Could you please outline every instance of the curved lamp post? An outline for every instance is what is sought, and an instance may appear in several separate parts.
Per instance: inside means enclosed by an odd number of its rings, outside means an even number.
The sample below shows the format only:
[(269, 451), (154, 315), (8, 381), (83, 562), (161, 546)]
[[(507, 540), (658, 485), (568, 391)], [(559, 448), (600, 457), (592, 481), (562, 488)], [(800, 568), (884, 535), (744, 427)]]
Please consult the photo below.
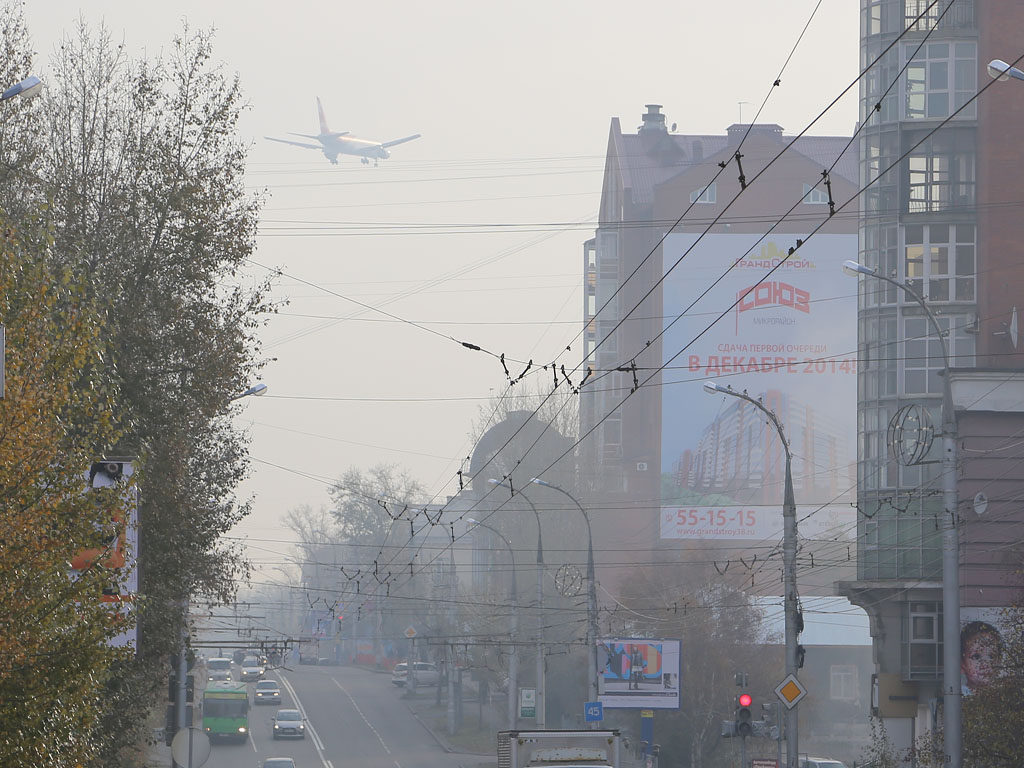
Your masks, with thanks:
[(508, 549), (512, 566), (512, 573), (510, 585), (511, 621), (511, 633), (512, 647), (509, 665), (509, 680), (507, 694), (508, 718), (508, 728), (513, 731), (516, 727), (517, 713), (518, 671), (517, 636), (518, 614), (518, 605), (516, 585), (517, 575), (514, 551), (509, 541), (494, 527), (472, 518), (465, 518), (469, 524), (487, 529), (497, 535)]
[(523, 499), (536, 516), (538, 533), (536, 562), (537, 566), (536, 594), (537, 614), (536, 643), (536, 692), (535, 721), (537, 729), (544, 729), (546, 725), (546, 678), (544, 665), (543, 640), (544, 636), (543, 627), (544, 620), (543, 611), (543, 584), (544, 566), (541, 519), (536, 507), (526, 494), (521, 491), (514, 491), (509, 483), (490, 478), (487, 482), (492, 485), (507, 488), (514, 494)]
[[(783, 514), (784, 521), (783, 544), (785, 648), (786, 652), (786, 674), (796, 677), (798, 669), (798, 640), (797, 591), (795, 565), (797, 532), (796, 507), (792, 476), (792, 454), (782, 424), (775, 413), (764, 405), (761, 400), (727, 386), (708, 381), (702, 386), (707, 393), (729, 395), (745, 401), (764, 413), (779, 435), (786, 456)], [(785, 735), (787, 748), (786, 763), (787, 768), (797, 768), (799, 760), (798, 715), (796, 705), (786, 711)]]
[(267, 393), (268, 388), (266, 384), (262, 383), (258, 383), (244, 391), (228, 398), (228, 403), (249, 396), (261, 396)]
[[(944, 513), (942, 524), (943, 681), (943, 720), (945, 763), (948, 768), (960, 768), (962, 761), (962, 732), (960, 670), (960, 649), (959, 540), (956, 524), (958, 501), (957, 459), (956, 446), (958, 429), (952, 397), (949, 359), (946, 335), (924, 298), (908, 285), (852, 260), (843, 261), (842, 270), (849, 275), (872, 277), (896, 286), (920, 306), (926, 315), (940, 344), (943, 359), (942, 440), (941, 472)], [(1024, 73), (996, 59), (989, 66), (990, 74), (996, 65), (1002, 65), (997, 70), (997, 76), (1024, 79)]]
[[(183, 611), (186, 617), (182, 632), (182, 640), (179, 661), (176, 700), (177, 729), (181, 730), (192, 724), (186, 722), (186, 696), (188, 667), (187, 659), (188, 622), (189, 598), (186, 597), (183, 602)], [(21, 94), (28, 96), (36, 95), (41, 87), (40, 81), (33, 76), (0, 94), (0, 101)], [(257, 384), (241, 393), (226, 399), (227, 403), (247, 396), (264, 394), (267, 388), (265, 384)]]
[(560, 487), (536, 477), (531, 479), (530, 483), (554, 490), (566, 496), (572, 501), (582, 514), (587, 526), (588, 536), (588, 558), (587, 567), (588, 589), (588, 616), (587, 635), (588, 657), (588, 681), (589, 697), (588, 701), (597, 701), (598, 694), (597, 679), (597, 656), (596, 651), (597, 635), (596, 584), (593, 551), (592, 529), (588, 514), (582, 505), (571, 493)]

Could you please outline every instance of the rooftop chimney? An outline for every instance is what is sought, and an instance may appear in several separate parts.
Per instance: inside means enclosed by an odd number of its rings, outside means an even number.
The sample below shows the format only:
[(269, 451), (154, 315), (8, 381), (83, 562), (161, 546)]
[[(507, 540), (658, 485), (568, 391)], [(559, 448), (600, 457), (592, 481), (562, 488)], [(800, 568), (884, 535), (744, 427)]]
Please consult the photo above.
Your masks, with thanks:
[(652, 104), (645, 105), (647, 112), (642, 115), (642, 124), (639, 129), (639, 133), (654, 132), (668, 133), (665, 123), (665, 117), (661, 112), (662, 105)]

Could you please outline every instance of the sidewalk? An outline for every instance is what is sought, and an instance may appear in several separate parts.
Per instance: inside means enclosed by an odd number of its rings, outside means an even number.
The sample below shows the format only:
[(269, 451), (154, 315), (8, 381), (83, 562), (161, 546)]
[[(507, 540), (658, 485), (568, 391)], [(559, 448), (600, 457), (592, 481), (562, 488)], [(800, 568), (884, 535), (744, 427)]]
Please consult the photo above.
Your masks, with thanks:
[(477, 698), (477, 690), (466, 682), (463, 703), (463, 723), (454, 735), (449, 735), (447, 731), (447, 699), (443, 694), (440, 706), (436, 702), (436, 690), (433, 686), (419, 689), (414, 697), (403, 694), (401, 699), (416, 718), (446, 752), (491, 759), (466, 762), (463, 768), (496, 768), (496, 731), (503, 729), (506, 715), (504, 708), (493, 703), (481, 705)]

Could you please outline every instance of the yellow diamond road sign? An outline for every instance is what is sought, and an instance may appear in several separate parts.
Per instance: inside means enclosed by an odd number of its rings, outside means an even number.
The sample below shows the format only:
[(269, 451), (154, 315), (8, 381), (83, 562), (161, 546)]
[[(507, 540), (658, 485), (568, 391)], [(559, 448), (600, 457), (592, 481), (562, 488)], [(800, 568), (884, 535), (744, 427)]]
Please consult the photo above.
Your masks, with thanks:
[(410, 639), (415, 638), (417, 634), (416, 628), (410, 625), (404, 632), (405, 636)]
[(794, 675), (790, 674), (775, 688), (775, 692), (779, 699), (790, 709), (794, 706), (807, 694), (807, 690), (797, 679)]

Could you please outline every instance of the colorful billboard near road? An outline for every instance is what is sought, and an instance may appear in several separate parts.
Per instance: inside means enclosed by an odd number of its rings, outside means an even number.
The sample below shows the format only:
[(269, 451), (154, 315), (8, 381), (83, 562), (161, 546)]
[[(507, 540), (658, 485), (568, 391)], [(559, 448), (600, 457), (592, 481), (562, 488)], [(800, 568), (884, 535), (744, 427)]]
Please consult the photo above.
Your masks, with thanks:
[(598, 699), (606, 708), (661, 709), (675, 709), (679, 707), (680, 673), (680, 641), (672, 639), (604, 638), (597, 640)]
[(853, 539), (855, 520), (851, 503), (856, 497), (857, 282), (841, 273), (842, 261), (857, 258), (857, 235), (815, 235), (787, 258), (788, 249), (798, 238), (793, 235), (760, 236), (744, 234), (712, 234), (697, 242), (698, 234), (672, 234), (662, 247), (666, 272), (682, 256), (683, 260), (665, 279), (662, 292), (664, 317), (662, 399), (662, 539), (736, 540), (757, 541), (781, 536), (785, 457), (778, 435), (754, 405), (727, 395), (708, 396), (702, 387), (709, 380), (750, 394), (776, 413), (785, 429), (794, 458), (792, 470), (796, 499), (812, 516), (801, 523), (801, 534)]

